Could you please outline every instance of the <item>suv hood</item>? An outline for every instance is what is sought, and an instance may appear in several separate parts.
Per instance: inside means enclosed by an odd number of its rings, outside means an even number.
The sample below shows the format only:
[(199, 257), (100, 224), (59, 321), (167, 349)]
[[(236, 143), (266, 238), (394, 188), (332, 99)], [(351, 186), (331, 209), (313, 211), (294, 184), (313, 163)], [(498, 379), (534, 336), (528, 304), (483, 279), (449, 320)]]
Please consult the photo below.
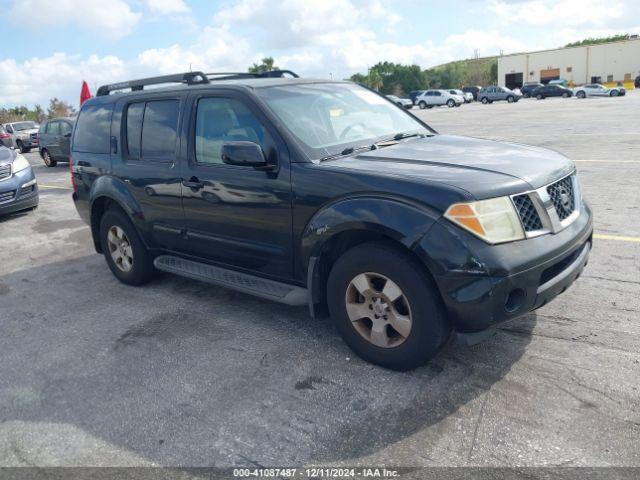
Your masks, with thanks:
[(548, 149), (519, 144), (448, 135), (437, 135), (429, 137), (407, 140), (394, 145), (348, 157), (338, 159), (326, 163), (339, 168), (364, 170), (374, 174), (420, 178), (434, 182), (445, 183), (465, 190), (478, 199), (517, 193), (528, 190), (539, 188), (571, 173), (575, 168), (573, 162), (563, 155)]

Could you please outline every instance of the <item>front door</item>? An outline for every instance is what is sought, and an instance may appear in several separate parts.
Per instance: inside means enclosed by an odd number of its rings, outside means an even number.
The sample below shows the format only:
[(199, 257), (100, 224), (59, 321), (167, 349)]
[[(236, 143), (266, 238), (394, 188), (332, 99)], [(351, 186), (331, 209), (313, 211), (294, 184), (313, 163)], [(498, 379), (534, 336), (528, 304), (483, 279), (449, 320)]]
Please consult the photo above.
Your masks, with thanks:
[[(188, 131), (188, 162), (182, 166), (183, 191), (183, 204), (186, 232), (184, 252), (235, 268), (256, 271), (275, 278), (288, 279), (292, 277), (292, 248), (291, 213), (292, 196), (287, 146), (259, 109), (240, 93), (197, 96), (191, 98), (190, 127)], [(249, 141), (260, 145), (266, 158), (277, 167), (271, 171), (258, 170), (251, 167), (224, 164), (221, 157), (222, 145), (228, 141)]]

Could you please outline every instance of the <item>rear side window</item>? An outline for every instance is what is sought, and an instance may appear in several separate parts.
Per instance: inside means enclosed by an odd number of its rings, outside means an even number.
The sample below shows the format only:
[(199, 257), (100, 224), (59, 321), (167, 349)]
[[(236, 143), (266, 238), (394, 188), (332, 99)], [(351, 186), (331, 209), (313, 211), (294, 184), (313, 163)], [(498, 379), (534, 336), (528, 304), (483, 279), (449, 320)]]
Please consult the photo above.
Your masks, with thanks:
[(142, 129), (141, 152), (141, 158), (151, 158), (165, 160), (171, 160), (175, 155), (175, 150), (176, 142), (179, 105), (178, 100), (148, 101), (145, 109)]
[(143, 116), (145, 104), (143, 103), (135, 103), (129, 105), (127, 109), (126, 122), (126, 139), (125, 143), (129, 157), (136, 158), (140, 158), (140, 146)]
[(60, 132), (59, 126), (59, 122), (55, 121), (53, 122), (49, 122), (47, 126), (46, 133), (49, 134), (54, 135), (58, 135)]
[(113, 108), (112, 104), (106, 105), (90, 105), (83, 108), (80, 113), (77, 122), (73, 143), (73, 150), (80, 152), (104, 154), (110, 153), (110, 127)]

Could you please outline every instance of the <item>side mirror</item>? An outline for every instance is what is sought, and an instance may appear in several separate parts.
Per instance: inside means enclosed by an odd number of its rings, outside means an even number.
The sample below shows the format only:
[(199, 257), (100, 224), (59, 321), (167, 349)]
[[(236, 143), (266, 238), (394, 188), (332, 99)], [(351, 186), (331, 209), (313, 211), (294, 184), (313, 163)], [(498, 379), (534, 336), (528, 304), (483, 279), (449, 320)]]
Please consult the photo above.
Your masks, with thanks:
[(232, 141), (223, 143), (221, 158), (225, 164), (250, 167), (261, 170), (271, 170), (276, 166), (268, 164), (263, 152), (261, 146), (253, 142), (245, 141)]

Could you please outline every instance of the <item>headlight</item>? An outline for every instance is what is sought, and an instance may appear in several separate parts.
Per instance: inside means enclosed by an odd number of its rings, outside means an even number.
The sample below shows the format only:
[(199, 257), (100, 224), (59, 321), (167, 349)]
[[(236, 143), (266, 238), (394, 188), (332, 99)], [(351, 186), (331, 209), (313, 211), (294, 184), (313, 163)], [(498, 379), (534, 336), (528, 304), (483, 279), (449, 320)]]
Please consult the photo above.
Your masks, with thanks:
[(489, 243), (494, 244), (524, 239), (525, 235), (518, 215), (512, 202), (509, 197), (500, 197), (491, 199), (472, 202), (458, 203), (450, 206), (444, 216), (451, 221)]
[(16, 158), (13, 162), (13, 173), (16, 173), (26, 169), (30, 167), (30, 165), (27, 159), (23, 156), (19, 154), (18, 154)]

